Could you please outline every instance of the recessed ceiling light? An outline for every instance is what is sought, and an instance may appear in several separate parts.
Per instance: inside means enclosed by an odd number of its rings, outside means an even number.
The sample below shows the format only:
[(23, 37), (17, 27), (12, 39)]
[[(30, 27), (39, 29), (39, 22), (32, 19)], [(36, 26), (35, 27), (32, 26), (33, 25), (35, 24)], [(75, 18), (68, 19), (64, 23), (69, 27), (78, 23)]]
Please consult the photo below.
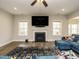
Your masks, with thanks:
[(16, 6), (15, 8), (14, 6), (14, 10), (17, 10)]
[(63, 11), (65, 11), (65, 9), (60, 9)]

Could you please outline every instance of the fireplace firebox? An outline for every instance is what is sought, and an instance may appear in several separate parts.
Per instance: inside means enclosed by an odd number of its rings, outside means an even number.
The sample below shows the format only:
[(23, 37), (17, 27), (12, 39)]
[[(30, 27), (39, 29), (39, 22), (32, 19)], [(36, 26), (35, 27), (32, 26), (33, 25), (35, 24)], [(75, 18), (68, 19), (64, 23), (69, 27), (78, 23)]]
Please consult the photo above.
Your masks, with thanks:
[(46, 38), (45, 36), (45, 32), (35, 32), (35, 42), (45, 42)]

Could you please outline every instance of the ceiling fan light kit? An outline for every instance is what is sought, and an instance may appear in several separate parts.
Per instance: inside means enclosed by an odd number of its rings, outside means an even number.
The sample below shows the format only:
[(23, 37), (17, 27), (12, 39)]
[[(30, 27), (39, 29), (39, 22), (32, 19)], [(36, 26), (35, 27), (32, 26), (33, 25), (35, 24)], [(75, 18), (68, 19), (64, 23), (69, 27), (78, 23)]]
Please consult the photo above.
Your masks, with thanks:
[(49, 6), (48, 5), (46, 1), (44, 0), (34, 0), (31, 4), (31, 6), (33, 6), (38, 2), (42, 2), (45, 7)]

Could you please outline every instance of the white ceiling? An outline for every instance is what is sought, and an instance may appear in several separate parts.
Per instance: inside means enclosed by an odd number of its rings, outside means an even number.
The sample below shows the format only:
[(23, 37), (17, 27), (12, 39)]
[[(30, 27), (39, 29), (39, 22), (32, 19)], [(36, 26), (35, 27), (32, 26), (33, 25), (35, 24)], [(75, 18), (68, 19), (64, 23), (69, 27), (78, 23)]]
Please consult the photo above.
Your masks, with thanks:
[[(46, 0), (47, 4), (48, 2), (48, 7), (43, 7), (45, 6), (41, 3), (37, 3), (33, 6), (29, 5), (35, 0), (0, 0), (0, 8), (4, 10), (9, 12), (10, 13), (16, 15), (24, 14), (25, 15), (51, 15), (58, 14), (67, 15), (72, 13), (78, 10), (79, 8), (79, 0)], [(65, 11), (61, 11), (61, 9), (63, 9), (64, 7)], [(18, 10), (14, 10), (14, 7), (18, 8), (16, 9)]]

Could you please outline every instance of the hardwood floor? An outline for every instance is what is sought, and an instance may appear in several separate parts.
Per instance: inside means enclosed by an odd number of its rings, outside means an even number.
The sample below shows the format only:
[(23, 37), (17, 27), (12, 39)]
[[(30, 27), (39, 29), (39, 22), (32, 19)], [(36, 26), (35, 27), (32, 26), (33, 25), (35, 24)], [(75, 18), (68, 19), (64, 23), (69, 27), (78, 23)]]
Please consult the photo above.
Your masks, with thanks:
[(41, 47), (39, 46), (44, 47), (52, 48), (54, 46), (54, 42), (40, 42), (42, 43), (38, 42), (39, 43), (31, 42), (27, 42), (29, 43), (23, 42), (19, 42), (13, 41), (15, 42), (12, 42), (0, 48), (0, 56), (5, 55), (9, 52), (17, 47), (20, 47), (18, 46), (23, 47), (27, 47), (34, 46), (38, 46)]

